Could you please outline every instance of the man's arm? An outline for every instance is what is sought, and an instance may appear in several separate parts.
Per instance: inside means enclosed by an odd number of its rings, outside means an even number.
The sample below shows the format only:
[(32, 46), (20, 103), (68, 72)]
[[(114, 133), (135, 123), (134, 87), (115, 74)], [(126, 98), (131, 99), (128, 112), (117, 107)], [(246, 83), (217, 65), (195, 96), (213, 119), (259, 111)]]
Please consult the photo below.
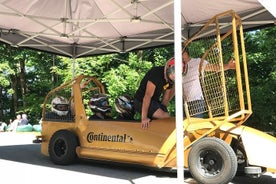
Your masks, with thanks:
[(167, 107), (168, 105), (168, 104), (175, 94), (175, 86), (173, 85), (174, 86), (170, 89), (165, 90), (164, 94), (163, 95), (162, 102), (161, 103)]
[[(217, 71), (221, 71), (221, 69), (220, 64), (210, 64), (210, 63), (206, 65), (205, 70), (206, 71), (212, 71), (216, 72)], [(236, 68), (235, 65), (235, 61), (232, 59), (230, 59), (228, 63), (223, 66), (224, 71), (231, 69), (235, 69)]]
[(156, 86), (150, 81), (148, 81), (147, 84), (145, 94), (143, 98), (141, 114), (141, 124), (142, 128), (147, 128), (149, 125), (150, 119), (148, 117), (148, 110), (150, 105), (151, 99), (154, 93)]

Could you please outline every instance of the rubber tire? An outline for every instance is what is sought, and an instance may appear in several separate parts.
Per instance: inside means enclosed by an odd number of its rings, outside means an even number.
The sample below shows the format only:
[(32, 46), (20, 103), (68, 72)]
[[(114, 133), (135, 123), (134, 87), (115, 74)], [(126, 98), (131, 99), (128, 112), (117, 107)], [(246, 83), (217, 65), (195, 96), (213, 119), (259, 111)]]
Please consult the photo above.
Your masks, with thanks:
[(49, 144), (48, 149), (49, 155), (53, 163), (57, 164), (58, 165), (66, 165), (73, 164), (76, 160), (77, 159), (76, 148), (79, 144), (78, 143), (77, 137), (70, 131), (66, 130), (60, 130), (56, 132), (55, 132), (51, 138)]
[(194, 144), (191, 148), (188, 158), (189, 170), (194, 179), (200, 183), (209, 184), (227, 184), (233, 179), (236, 174), (237, 170), (237, 159), (235, 153), (231, 147), (226, 143), (224, 141), (214, 137), (206, 137), (208, 138), (203, 138), (194, 143)]

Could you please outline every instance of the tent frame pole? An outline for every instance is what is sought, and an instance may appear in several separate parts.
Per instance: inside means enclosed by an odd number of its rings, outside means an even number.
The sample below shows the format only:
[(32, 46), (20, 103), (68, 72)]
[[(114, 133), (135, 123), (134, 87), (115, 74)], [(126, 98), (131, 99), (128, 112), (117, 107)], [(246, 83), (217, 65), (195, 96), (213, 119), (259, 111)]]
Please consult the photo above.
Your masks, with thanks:
[(181, 0), (174, 0), (174, 45), (175, 67), (175, 97), (176, 105), (175, 103), (176, 109), (176, 140), (177, 162), (177, 183), (179, 183), (183, 184), (184, 182), (184, 139), (183, 134), (184, 130), (183, 125), (183, 97), (182, 92), (183, 94), (182, 81), (182, 51), (181, 47), (182, 43), (181, 37), (182, 39), (181, 28)]

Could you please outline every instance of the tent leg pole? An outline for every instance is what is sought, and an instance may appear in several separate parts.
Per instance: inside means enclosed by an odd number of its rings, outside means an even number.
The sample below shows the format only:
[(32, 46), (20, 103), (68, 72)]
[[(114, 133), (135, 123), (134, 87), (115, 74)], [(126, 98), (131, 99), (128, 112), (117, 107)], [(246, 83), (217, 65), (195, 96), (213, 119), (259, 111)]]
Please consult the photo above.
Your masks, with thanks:
[(174, 0), (174, 41), (175, 69), (176, 67), (175, 74), (175, 85), (176, 117), (176, 135), (177, 165), (177, 183), (182, 184), (184, 183), (184, 144), (183, 131), (184, 133), (183, 124), (183, 112), (182, 79), (182, 56), (181, 37), (182, 39), (181, 30), (181, 0)]

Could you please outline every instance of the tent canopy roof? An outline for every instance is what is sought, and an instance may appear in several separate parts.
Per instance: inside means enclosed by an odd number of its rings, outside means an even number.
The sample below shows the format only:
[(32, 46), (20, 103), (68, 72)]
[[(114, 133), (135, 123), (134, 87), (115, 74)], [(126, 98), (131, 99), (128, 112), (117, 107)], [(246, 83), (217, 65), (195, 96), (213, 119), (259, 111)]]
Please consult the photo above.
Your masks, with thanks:
[[(49, 52), (74, 58), (88, 56), (111, 53), (126, 52), (134, 50), (171, 44), (174, 42), (174, 21), (173, 0), (62, 0), (28, 0), (24, 1), (12, 0), (0, 0), (0, 41), (4, 42), (16, 47), (26, 47)], [(270, 25), (275, 23), (275, 18), (256, 0), (214, 0), (210, 1), (202, 0), (182, 0), (182, 40), (184, 41), (201, 27), (206, 22), (215, 15), (224, 11), (233, 10), (242, 17), (243, 23), (245, 29), (260, 26)]]

